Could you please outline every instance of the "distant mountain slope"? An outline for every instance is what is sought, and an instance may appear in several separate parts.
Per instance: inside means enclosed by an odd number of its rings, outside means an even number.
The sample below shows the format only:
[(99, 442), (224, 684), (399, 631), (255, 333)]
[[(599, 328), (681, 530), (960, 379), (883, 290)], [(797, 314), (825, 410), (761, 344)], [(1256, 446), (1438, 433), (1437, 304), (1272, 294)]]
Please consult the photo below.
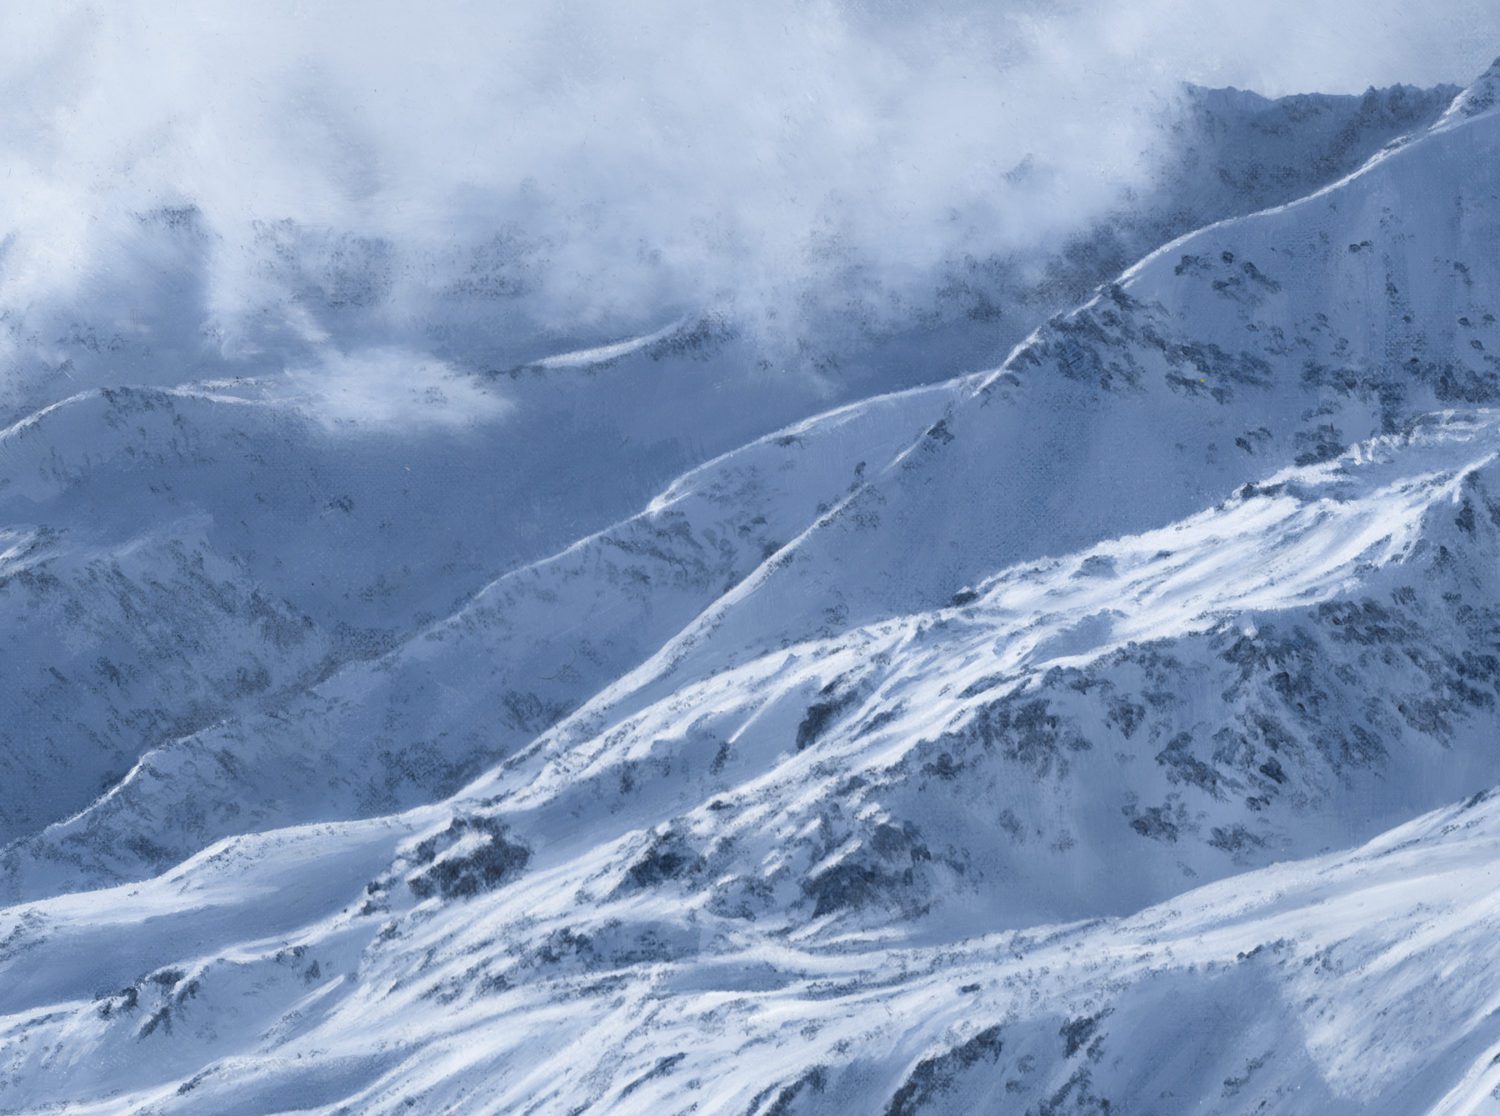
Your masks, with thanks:
[(128, 771), (144, 751), (234, 715), (269, 709), (348, 662), (371, 659), (464, 604), (495, 570), (566, 543), (573, 527), (554, 510), (563, 493), (578, 515), (618, 498), (609, 454), (548, 461), (529, 448), (560, 433), (549, 415), (472, 429), (423, 426), (424, 400), (399, 435), (377, 421), (339, 424), (232, 384), (218, 389), (107, 388), (78, 394), (0, 432), (0, 564), (0, 705), (9, 711), (0, 726), (0, 840), (14, 839), (83, 808)]
[(639, 515), (581, 541), (553, 558), (512, 572), (489, 586), (461, 611), (375, 661), (354, 664), (271, 711), (209, 728), (155, 748), (110, 793), (87, 810), (12, 848), (4, 857), (11, 894), (35, 895), (167, 867), (221, 836), (290, 822), (384, 813), (444, 796), (531, 740), (595, 691), (637, 664), (856, 486), (871, 460), (887, 459), (906, 441), (913, 426), (935, 417), (957, 388), (946, 386), (880, 399), (820, 417), (709, 463), (684, 477)]
[[(245, 266), (257, 279), (232, 292), (246, 335), (226, 338), (212, 325), (226, 295), (211, 288), (222, 245), (205, 216), (189, 203), (143, 211), (114, 246), (114, 266), (97, 271), (64, 306), (0, 306), (0, 333), (15, 351), (0, 391), (0, 423), (9, 423), (87, 387), (130, 385), (180, 386), (189, 380), (269, 376), (315, 363), (327, 353), (402, 348), (479, 372), (627, 364), (633, 381), (671, 385), (707, 432), (675, 431), (686, 454), (719, 423), (742, 421), (762, 424), (704, 448), (709, 457), (831, 406), (992, 366), (1041, 319), (1081, 302), (1093, 288), (1163, 242), (1207, 223), (1290, 201), (1352, 171), (1387, 144), (1431, 124), (1459, 91), (1456, 87), (1371, 89), (1361, 96), (1308, 94), (1269, 100), (1244, 91), (1188, 87), (1160, 112), (1164, 142), (1151, 183), (1092, 226), (1007, 256), (973, 255), (953, 260), (931, 289), (904, 295), (899, 307), (858, 273), (810, 307), (801, 335), (777, 339), (740, 328), (732, 306), (662, 307), (636, 323), (580, 323), (570, 336), (542, 329), (526, 318), (528, 243), (524, 227), (498, 229), (490, 241), (432, 259), (408, 260), (405, 246), (282, 221), (263, 224)], [(411, 308), (391, 304), (404, 268), (418, 273), (430, 294), (416, 322)], [(1024, 151), (1018, 152), (1016, 174), (1029, 173)], [(269, 291), (288, 301), (256, 305)], [(621, 428), (639, 439), (628, 418)], [(697, 358), (712, 349), (712, 366)]]
[(1178, 113), (1170, 118), (1169, 131), (1173, 139), (1150, 186), (1131, 205), (1069, 243), (1045, 269), (1046, 276), (1028, 302), (1048, 314), (1084, 301), (1098, 283), (1114, 276), (1153, 249), (1185, 233), (1214, 222), (1291, 202), (1356, 170), (1381, 149), (1433, 124), (1462, 90), (1454, 85), (1423, 90), (1408, 86), (1372, 89), (1359, 96), (1308, 94), (1269, 99), (1249, 91), (1186, 86)]

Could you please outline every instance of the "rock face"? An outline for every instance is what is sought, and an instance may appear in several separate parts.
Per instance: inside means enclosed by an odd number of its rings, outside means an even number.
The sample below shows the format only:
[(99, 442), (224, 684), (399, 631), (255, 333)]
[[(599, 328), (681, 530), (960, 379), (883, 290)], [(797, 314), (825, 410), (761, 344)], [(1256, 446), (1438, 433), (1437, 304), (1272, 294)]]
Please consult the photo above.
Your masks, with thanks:
[[(1233, 166), (1183, 209), (1222, 217), (1229, 196), (1277, 205), (1176, 239), (1039, 327), (994, 371), (859, 402), (773, 433), (688, 472), (643, 509), (538, 560), (526, 551), (560, 528), (474, 530), (454, 546), (427, 530), (483, 511), (444, 471), (482, 461), (418, 440), (412, 481), (375, 432), (355, 441), (259, 390), (88, 392), (0, 434), (1, 598), (19, 645), (58, 625), (77, 636), (43, 671), (87, 699), (65, 705), (30, 676), (6, 674), (36, 749), (8, 746), (0, 942), (0, 1111), (243, 1112), (717, 1112), (746, 1113), (1465, 1112), (1500, 1086), (1493, 1029), (1492, 871), (1500, 840), (1500, 530), (1499, 117), (1490, 74), (1453, 98), (1395, 90), (1350, 103), (1195, 93), (1201, 136), (1263, 132), (1265, 178)], [(579, 360), (619, 370), (723, 343), (683, 328)], [(1422, 130), (1337, 179), (1407, 122)], [(509, 384), (546, 383), (567, 361), (516, 371)], [(510, 548), (487, 585), (478, 540)], [(1187, 145), (1180, 176), (1193, 181), (1204, 149)], [(234, 506), (219, 495), (236, 484), (260, 497)]]

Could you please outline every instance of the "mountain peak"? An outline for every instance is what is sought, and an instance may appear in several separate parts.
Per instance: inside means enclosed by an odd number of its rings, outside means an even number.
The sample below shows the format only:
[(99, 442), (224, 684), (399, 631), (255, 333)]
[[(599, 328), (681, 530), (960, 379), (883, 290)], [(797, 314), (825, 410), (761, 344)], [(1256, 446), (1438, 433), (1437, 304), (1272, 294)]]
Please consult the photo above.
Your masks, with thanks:
[(1438, 126), (1450, 126), (1494, 109), (1500, 102), (1500, 58), (1497, 58), (1484, 73), (1458, 95), (1440, 120)]

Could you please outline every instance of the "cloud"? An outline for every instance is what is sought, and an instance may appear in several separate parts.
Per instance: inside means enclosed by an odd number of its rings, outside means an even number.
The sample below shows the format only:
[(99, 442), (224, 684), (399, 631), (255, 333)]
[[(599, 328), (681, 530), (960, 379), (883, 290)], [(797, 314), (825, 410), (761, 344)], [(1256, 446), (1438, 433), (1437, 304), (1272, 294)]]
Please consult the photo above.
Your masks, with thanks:
[(383, 428), (399, 428), (403, 433), (431, 429), (451, 431), (474, 427), (505, 416), (514, 406), (495, 391), (441, 362), (416, 352), (393, 349), (378, 349), (349, 353), (329, 353), (316, 364), (295, 367), (262, 385), (261, 397), (293, 407), (330, 428), (345, 431), (377, 431)]
[(1016, 252), (1081, 226), (1150, 174), (1161, 114), (1182, 79), (1280, 91), (1357, 90), (1374, 83), (1468, 80), (1500, 49), (1500, 9), (1489, 0), (1443, 0), (1423, 6), (1384, 0), (1033, 0), (841, 3), (834, 0), (568, 0), (503, 3), (202, 3), (12, 4), (0, 18), (0, 159), (1, 309), (93, 313), (101, 290), (132, 286), (134, 270), (171, 266), (136, 249), (141, 214), (169, 206), (192, 214), (199, 239), (191, 265), (202, 269), (202, 321), (183, 327), (227, 346), (266, 327), (313, 339), (336, 316), (367, 332), (359, 344), (425, 346), (437, 317), (468, 319), (510, 336), (610, 337), (713, 301), (766, 320), (835, 288), (919, 291), (954, 254)]

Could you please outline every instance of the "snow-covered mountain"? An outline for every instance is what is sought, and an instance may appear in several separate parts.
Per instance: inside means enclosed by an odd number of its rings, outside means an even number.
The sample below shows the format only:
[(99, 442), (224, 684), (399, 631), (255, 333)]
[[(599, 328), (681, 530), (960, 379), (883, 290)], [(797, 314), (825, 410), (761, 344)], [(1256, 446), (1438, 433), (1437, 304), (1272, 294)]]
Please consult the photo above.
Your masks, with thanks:
[[(1027, 327), (1165, 236), (1320, 185), (1407, 130), (1433, 121), (1455, 91), (1395, 88), (1359, 97), (1302, 97), (1270, 102), (1246, 93), (1188, 90), (1174, 120), (1180, 137), (1157, 188), (1099, 227), (1031, 260), (990, 261), (942, 291), (940, 320), (923, 313), (902, 333), (831, 326), (803, 348), (824, 371), (769, 367), (763, 342), (714, 311), (690, 316), (631, 342), (528, 357), (497, 372), (487, 332), (466, 326), (476, 298), (509, 290), (502, 274), (481, 270), (445, 296), (452, 318), (432, 356), (399, 349), (377, 324), (394, 252), (369, 245), (330, 249), (303, 231), (266, 229), (278, 272), (337, 352), (287, 338), (234, 359), (195, 334), (214, 237), (190, 207), (143, 215), (124, 258), (150, 262), (148, 283), (101, 278), (80, 296), (100, 320), (41, 322), (10, 314), (11, 339), (23, 353), (5, 384), (15, 421), (0, 436), (0, 522), (6, 531), (0, 599), (11, 667), (0, 674), (0, 704), (15, 711), (0, 726), (0, 840), (47, 847), (46, 858), (158, 870), (215, 838), (252, 826), (381, 812), (448, 794), (638, 663), (846, 493), (860, 462), (875, 470), (938, 414), (957, 384), (874, 403), (787, 433), (773, 433), (837, 401), (932, 380), (997, 360)], [(166, 772), (177, 824), (104, 823)], [(662, 483), (697, 461), (728, 453), (676, 485), (669, 513), (631, 517)], [(621, 606), (580, 565), (603, 553), (632, 602)], [(74, 876), (48, 868), (14, 895), (67, 886)], [(307, 765), (300, 807), (284, 786), (290, 762)], [(500, 727), (475, 722), (474, 708), (499, 709)], [(537, 633), (556, 626), (555, 652), (542, 654)], [(434, 662), (430, 647), (446, 640), (453, 650)], [(1008, 308), (1000, 320), (972, 299)], [(614, 620), (578, 620), (591, 608)]]
[[(1219, 221), (1167, 244), (1021, 340), (996, 370), (879, 396), (755, 437), (734, 355), (744, 336), (687, 321), (628, 345), (520, 364), (477, 385), (447, 362), (354, 424), (341, 409), (336, 368), (304, 393), (266, 375), (188, 388), (86, 389), (0, 434), (3, 595), (16, 646), (59, 649), (3, 682), (21, 715), (7, 744), (0, 958), (0, 1111), (155, 1112), (1026, 1112), (1480, 1112), (1496, 1078), (1490, 906), (1500, 760), (1500, 323), (1499, 64), (1467, 90), (1268, 103), (1243, 94), (1198, 94), (1195, 129), (1241, 154), (1251, 132), (1285, 156), (1239, 164), (1139, 215), (1092, 258), (1061, 254), (1035, 297), (1048, 298), (1182, 213)], [(653, 470), (619, 471), (659, 434), (652, 390), (700, 364), (733, 385), (704, 421), (700, 464), (631, 516), (619, 511)], [(565, 414), (581, 439), (631, 438), (587, 455), (542, 452)], [(607, 376), (645, 390), (632, 410), (596, 423), (627, 391)], [(1204, 153), (1186, 146), (1180, 182), (1200, 183)], [(587, 492), (589, 504), (542, 507), (551, 492)], [(662, 468), (695, 455), (664, 445)]]
[[(732, 453), (684, 476), (646, 510), (545, 560), (503, 575), (457, 612), (378, 659), (354, 663), (270, 710), (218, 724), (155, 748), (103, 797), (78, 814), (11, 846), (4, 858), (11, 895), (49, 893), (75, 884), (162, 869), (224, 835), (298, 821), (361, 816), (403, 808), (444, 796), (535, 737), (589, 695), (639, 663), (858, 484), (868, 465), (899, 452), (916, 423), (933, 420), (958, 388), (947, 384), (832, 412)], [(169, 828), (154, 824), (163, 815), (175, 819)], [(414, 572), (431, 569), (414, 559)]]

